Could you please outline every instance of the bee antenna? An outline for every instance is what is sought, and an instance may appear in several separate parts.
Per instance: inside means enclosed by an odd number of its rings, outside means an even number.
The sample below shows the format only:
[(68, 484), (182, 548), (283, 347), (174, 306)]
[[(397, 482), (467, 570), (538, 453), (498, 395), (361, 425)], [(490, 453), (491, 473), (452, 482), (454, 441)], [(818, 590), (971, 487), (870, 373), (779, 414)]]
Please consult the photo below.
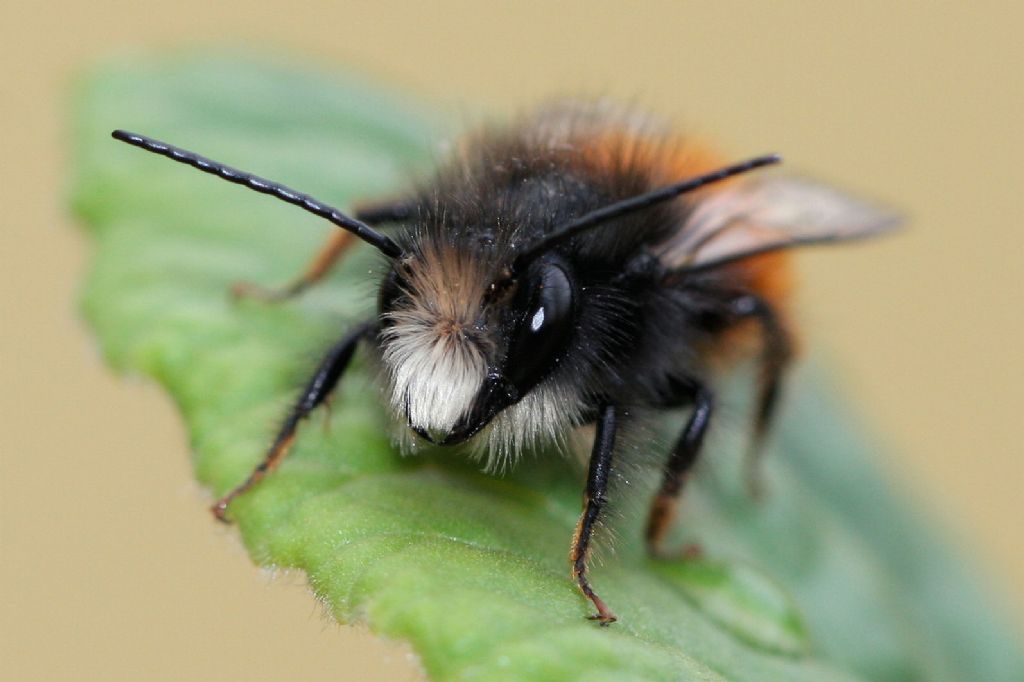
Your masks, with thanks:
[(389, 258), (397, 258), (403, 253), (395, 241), (375, 230), (365, 223), (344, 214), (337, 209), (306, 194), (294, 190), (286, 186), (228, 166), (191, 152), (145, 136), (121, 130), (115, 130), (112, 134), (113, 138), (191, 166), (201, 171), (215, 175), (228, 181), (287, 202), (325, 219), (346, 230), (376, 248)]
[(590, 212), (559, 227), (529, 247), (516, 258), (512, 267), (512, 274), (521, 272), (535, 259), (552, 248), (588, 230), (625, 215), (651, 207), (716, 182), (766, 166), (780, 163), (783, 159), (777, 154), (767, 154), (738, 163), (692, 178), (610, 204)]

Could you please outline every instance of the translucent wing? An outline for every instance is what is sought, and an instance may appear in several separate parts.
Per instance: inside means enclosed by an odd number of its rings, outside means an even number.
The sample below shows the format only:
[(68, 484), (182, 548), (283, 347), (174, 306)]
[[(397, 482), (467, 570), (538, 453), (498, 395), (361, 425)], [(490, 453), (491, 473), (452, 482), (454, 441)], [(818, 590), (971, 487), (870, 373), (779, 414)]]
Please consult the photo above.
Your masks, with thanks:
[(893, 229), (900, 221), (896, 214), (825, 185), (795, 178), (770, 178), (732, 186), (708, 195), (699, 201), (683, 228), (666, 241), (654, 247), (654, 252), (666, 267), (673, 270), (705, 269), (761, 253), (805, 245), (870, 237)]

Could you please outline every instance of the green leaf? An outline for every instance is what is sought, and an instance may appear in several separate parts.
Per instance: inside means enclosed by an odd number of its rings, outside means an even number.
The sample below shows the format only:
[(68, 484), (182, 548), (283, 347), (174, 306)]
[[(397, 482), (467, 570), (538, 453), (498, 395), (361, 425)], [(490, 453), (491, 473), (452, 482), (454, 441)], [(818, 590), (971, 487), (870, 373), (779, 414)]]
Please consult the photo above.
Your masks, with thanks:
[[(749, 500), (740, 486), (741, 421), (721, 428), (683, 506), (678, 541), (701, 541), (707, 559), (688, 562), (649, 561), (638, 541), (644, 502), (651, 492), (653, 466), (626, 469), (613, 494), (623, 502), (612, 524), (619, 538), (592, 573), (595, 584), (621, 620), (603, 629), (584, 619), (591, 611), (568, 578), (567, 549), (579, 508), (583, 474), (580, 464), (538, 454), (503, 478), (486, 476), (451, 451), (404, 458), (392, 450), (388, 423), (368, 369), (358, 359), (334, 402), (329, 429), (310, 419), (285, 465), (231, 509), (255, 562), (303, 569), (318, 596), (342, 622), (364, 621), (381, 635), (410, 641), (434, 679), (899, 680), (1024, 679), (1022, 655), (967, 568), (951, 555), (875, 470), (876, 444), (859, 433), (818, 371), (798, 376), (767, 464), (770, 497), (760, 505)], [(431, 114), (358, 80), (234, 54), (172, 57), (135, 56), (96, 72), (79, 86), (74, 129), (76, 156), (73, 203), (97, 246), (82, 305), (113, 367), (153, 377), (174, 396), (189, 430), (197, 478), (219, 495), (240, 481), (260, 458), (277, 421), (322, 348), (373, 310), (373, 284), (381, 266), (369, 249), (359, 249), (326, 284), (287, 305), (231, 304), (226, 291), (238, 279), (280, 284), (299, 271), (332, 229), (314, 217), (110, 140), (111, 129), (127, 128), (165, 139), (297, 187), (342, 206), (397, 191), (413, 170), (427, 166), (440, 129)], [(642, 442), (633, 456), (652, 461), (666, 448)]]

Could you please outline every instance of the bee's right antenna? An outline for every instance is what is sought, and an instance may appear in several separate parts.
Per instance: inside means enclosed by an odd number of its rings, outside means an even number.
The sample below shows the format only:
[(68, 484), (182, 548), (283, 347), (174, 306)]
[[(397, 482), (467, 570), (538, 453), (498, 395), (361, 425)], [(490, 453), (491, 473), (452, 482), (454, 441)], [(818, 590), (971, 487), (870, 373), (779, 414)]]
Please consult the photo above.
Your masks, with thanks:
[(323, 218), (348, 231), (376, 248), (389, 258), (398, 258), (403, 252), (393, 240), (364, 223), (342, 213), (337, 209), (306, 194), (294, 190), (282, 184), (267, 180), (209, 159), (194, 153), (145, 136), (116, 129), (112, 134), (114, 138), (190, 166), (261, 193), (268, 194)]
[(622, 216), (672, 199), (710, 184), (765, 166), (780, 163), (782, 159), (778, 154), (768, 154), (735, 164), (689, 179), (613, 203), (590, 212), (558, 228), (529, 247), (516, 258), (511, 269), (513, 274), (523, 272), (532, 261), (553, 247), (566, 241), (585, 231)]

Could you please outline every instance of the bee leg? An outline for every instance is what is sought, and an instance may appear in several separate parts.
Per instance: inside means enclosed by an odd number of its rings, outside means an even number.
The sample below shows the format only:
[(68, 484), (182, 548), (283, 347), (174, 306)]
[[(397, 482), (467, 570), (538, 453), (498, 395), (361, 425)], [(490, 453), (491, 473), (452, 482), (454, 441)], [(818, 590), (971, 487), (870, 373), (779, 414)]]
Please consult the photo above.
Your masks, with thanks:
[(370, 328), (370, 324), (363, 324), (351, 332), (329, 350), (308, 382), (290, 411), (262, 462), (252, 471), (246, 480), (219, 499), (210, 509), (218, 520), (227, 522), (227, 508), (233, 500), (254, 486), (278, 465), (286, 456), (294, 439), (298, 423), (329, 397), (352, 357), (358, 342), (363, 339)]
[[(653, 556), (665, 556), (663, 545), (664, 537), (675, 514), (680, 494), (691, 470), (699, 454), (714, 408), (714, 396), (706, 387), (699, 383), (694, 383), (692, 400), (695, 406), (669, 457), (660, 487), (652, 502), (647, 521), (645, 536), (648, 553)], [(699, 548), (695, 546), (684, 549), (683, 556), (692, 556), (699, 555)]]
[(590, 599), (597, 609), (597, 613), (588, 618), (599, 621), (601, 626), (606, 626), (616, 621), (616, 617), (591, 587), (588, 578), (588, 561), (593, 531), (598, 521), (602, 508), (607, 504), (606, 491), (611, 468), (616, 430), (616, 408), (612, 405), (604, 405), (600, 410), (595, 439), (592, 450), (582, 513), (577, 524), (570, 554), (573, 578), (585, 596)]
[(760, 456), (765, 439), (772, 426), (782, 391), (784, 377), (793, 356), (793, 345), (788, 331), (774, 308), (759, 296), (745, 295), (734, 300), (732, 304), (733, 311), (741, 317), (755, 320), (761, 328), (762, 346), (752, 439), (747, 458), (747, 482), (752, 497), (759, 498), (763, 496), (764, 486), (760, 463)]
[(236, 282), (231, 289), (231, 293), (234, 298), (249, 298), (267, 302), (277, 302), (287, 300), (300, 294), (326, 276), (340, 260), (356, 240), (351, 232), (339, 230), (333, 233), (328, 241), (321, 249), (303, 274), (289, 284), (281, 288), (266, 288), (251, 282)]
[[(249, 298), (267, 302), (277, 302), (287, 300), (297, 296), (324, 278), (340, 261), (342, 257), (356, 241), (355, 237), (350, 231), (338, 230), (333, 233), (325, 244), (310, 263), (303, 274), (289, 284), (281, 288), (269, 289), (250, 282), (239, 282), (231, 287), (232, 296), (236, 298)], [(407, 220), (413, 215), (413, 206), (407, 202), (392, 203), (371, 205), (359, 210), (355, 214), (356, 219), (371, 225), (390, 222), (402, 222)]]

